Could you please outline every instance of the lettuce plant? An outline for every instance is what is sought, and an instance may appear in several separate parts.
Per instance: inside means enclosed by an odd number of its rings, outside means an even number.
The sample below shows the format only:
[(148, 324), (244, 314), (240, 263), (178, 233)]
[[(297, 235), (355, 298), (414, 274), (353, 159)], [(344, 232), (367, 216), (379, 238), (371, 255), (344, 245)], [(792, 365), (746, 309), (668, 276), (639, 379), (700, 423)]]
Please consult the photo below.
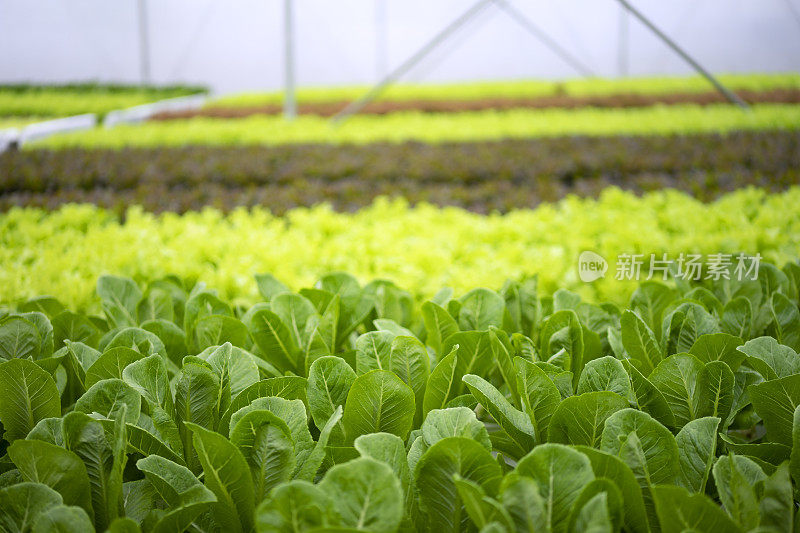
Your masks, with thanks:
[(74, 310), (97, 312), (100, 304), (91, 292), (98, 276), (108, 272), (123, 274), (143, 283), (169, 271), (190, 282), (200, 279), (219, 290), (220, 298), (236, 305), (250, 306), (260, 298), (251, 277), (257, 272), (271, 272), (294, 290), (311, 285), (323, 273), (344, 270), (363, 282), (375, 278), (388, 279), (409, 290), (419, 303), (431, 298), (445, 284), (462, 294), (477, 286), (500, 288), (506, 279), (522, 280), (537, 275), (542, 290), (549, 293), (561, 288), (577, 291), (589, 301), (627, 304), (636, 283), (615, 280), (613, 265), (605, 277), (590, 284), (579, 282), (576, 266), (581, 252), (592, 249), (612, 264), (620, 253), (657, 254), (667, 251), (672, 259), (680, 253), (760, 253), (765, 260), (781, 264), (800, 255), (800, 186), (773, 195), (759, 189), (742, 189), (707, 204), (678, 191), (666, 190), (640, 196), (614, 188), (605, 189), (597, 199), (569, 197), (557, 203), (485, 216), (454, 208), (441, 208), (425, 203), (412, 206), (405, 200), (381, 198), (355, 213), (339, 213), (325, 205), (291, 210), (280, 218), (263, 209), (238, 209), (228, 214), (210, 208), (178, 215), (170, 213), (156, 215), (132, 206), (123, 216), (89, 205), (66, 205), (56, 210), (14, 209), (0, 215), (0, 305), (16, 305), (35, 295), (53, 295)]
[(8, 151), (0, 155), (0, 211), (26, 206), (53, 209), (65, 203), (92, 203), (123, 215), (127, 206), (136, 204), (151, 212), (200, 210), (210, 205), (229, 213), (238, 207), (258, 206), (280, 216), (295, 207), (328, 203), (338, 211), (352, 211), (369, 205), (378, 196), (403, 197), (413, 204), (427, 201), (442, 206), (456, 206), (483, 213), (529, 208), (574, 194), (584, 197), (599, 197), (604, 189), (613, 185), (637, 193), (668, 188), (682, 190), (703, 201), (712, 201), (725, 193), (754, 185), (769, 191), (781, 191), (800, 181), (800, 133), (779, 130), (665, 137), (645, 136), (568, 137), (420, 145), (407, 143), (285, 145), (276, 147), (206, 146), (144, 148), (120, 150), (77, 149)]
[[(34, 117), (45, 118), (60, 117), (88, 113), (103, 115), (113, 110), (145, 104), (159, 100), (207, 92), (206, 88), (187, 86), (152, 86), (79, 83), (62, 85), (36, 85), (24, 84), (0, 85), (0, 117)], [(791, 80), (775, 78), (767, 83), (785, 84)], [(756, 76), (746, 82), (751, 83), (759, 79), (759, 83), (767, 80)]]
[(545, 296), (534, 281), (508, 282), (499, 292), (478, 287), (458, 297), (445, 288), (419, 306), (409, 292), (381, 279), (363, 286), (351, 275), (334, 272), (296, 293), (270, 274), (255, 276), (261, 300), (250, 306), (232, 305), (202, 283), (187, 285), (171, 275), (140, 286), (131, 279), (105, 275), (96, 282), (103, 313), (90, 315), (73, 312), (51, 297), (36, 297), (0, 314), (0, 529), (7, 531), (282, 531), (584, 532), (794, 531), (800, 479), (800, 265), (791, 262), (781, 269), (764, 263), (757, 279), (690, 282), (642, 282), (625, 306), (589, 303), (565, 289)]
[(525, 109), (470, 111), (451, 113), (398, 112), (385, 115), (357, 115), (333, 130), (327, 117), (303, 115), (288, 123), (280, 116), (255, 115), (238, 119), (197, 118), (119, 125), (112, 129), (101, 128), (55, 135), (24, 145), (28, 149), (45, 148), (54, 149), (85, 148), (125, 149), (131, 147), (160, 147), (196, 145), (268, 146), (317, 143), (330, 144), (365, 144), (377, 142), (399, 143), (412, 141), (428, 143), (464, 142), (569, 136), (648, 135), (663, 136), (680, 134), (725, 133), (740, 131), (797, 130), (800, 123), (800, 106), (793, 104), (764, 104), (753, 105), (750, 112), (742, 113), (738, 107), (728, 104), (701, 106), (690, 104), (636, 108)]
[[(661, 94), (673, 92), (690, 93), (706, 92), (710, 89), (707, 80), (697, 75), (688, 76), (628, 78), (621, 79), (579, 78), (554, 81), (548, 80), (484, 81), (479, 82), (436, 84), (398, 84), (390, 86), (379, 100), (388, 101), (445, 99), (452, 100), (468, 100), (504, 97), (515, 98), (537, 96), (567, 95), (574, 96), (621, 94)], [(793, 73), (766, 74), (723, 74), (718, 77), (726, 86), (734, 90), (747, 90), (762, 91), (778, 89), (795, 89), (800, 87), (800, 75)], [(301, 88), (296, 92), (299, 103), (326, 102), (338, 102), (360, 98), (370, 87), (330, 87)], [(215, 98), (211, 105), (227, 107), (248, 107), (282, 103), (283, 96), (281, 92), (264, 93), (252, 92), (225, 95)]]

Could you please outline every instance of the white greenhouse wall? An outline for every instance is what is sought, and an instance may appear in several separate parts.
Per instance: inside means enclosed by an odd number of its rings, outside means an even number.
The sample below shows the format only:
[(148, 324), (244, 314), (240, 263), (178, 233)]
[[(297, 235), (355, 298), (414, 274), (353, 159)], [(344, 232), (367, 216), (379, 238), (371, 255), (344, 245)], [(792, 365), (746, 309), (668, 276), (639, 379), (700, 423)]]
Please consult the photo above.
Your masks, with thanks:
[[(217, 92), (280, 88), (282, 81), (282, 26), (283, 0), (147, 0), (152, 81), (158, 83), (188, 82), (207, 85)], [(0, 0), (0, 82), (60, 82), (86, 80), (140, 82), (140, 64), (136, 0)], [(398, 64), (452, 19), (470, 6), (474, 0), (295, 0), (297, 79), (300, 86), (369, 83), (390, 67)], [(800, 71), (800, 0), (633, 0), (635, 5), (714, 72)], [(503, 12), (492, 6), (479, 20), (473, 22), (405, 77), (409, 81), (453, 81), (457, 80), (573, 77), (575, 73)], [(621, 7), (613, 0), (512, 0), (514, 5), (600, 76), (620, 75), (618, 37)], [(635, 20), (630, 19), (628, 72), (633, 75), (689, 73), (688, 67)], [(381, 2), (386, 13), (384, 30), (379, 15)]]

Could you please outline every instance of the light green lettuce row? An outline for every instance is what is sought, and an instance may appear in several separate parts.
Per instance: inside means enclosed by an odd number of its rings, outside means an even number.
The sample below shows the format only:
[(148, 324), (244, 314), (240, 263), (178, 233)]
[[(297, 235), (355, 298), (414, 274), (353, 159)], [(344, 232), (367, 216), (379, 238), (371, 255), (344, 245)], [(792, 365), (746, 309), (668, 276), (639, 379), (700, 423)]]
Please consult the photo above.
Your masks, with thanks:
[[(513, 98), (561, 95), (579, 96), (621, 94), (663, 94), (672, 92), (695, 93), (713, 90), (708, 81), (699, 75), (680, 77), (653, 77), (616, 79), (586, 78), (553, 81), (549, 80), (535, 80), (490, 81), (438, 84), (400, 84), (389, 87), (380, 99), (387, 101), (398, 101), (423, 99), (466, 100), (503, 97)], [(718, 77), (729, 89), (760, 91), (774, 89), (795, 89), (800, 87), (800, 75), (793, 73), (773, 74), (724, 74)], [(298, 89), (296, 97), (302, 103), (340, 101), (358, 98), (368, 90), (368, 86), (341, 86), (337, 87), (311, 87)], [(212, 105), (231, 106), (254, 106), (280, 103), (283, 97), (282, 92), (253, 92), (225, 95), (215, 100)]]
[[(158, 87), (151, 87), (79, 84), (62, 86), (0, 86), (0, 117), (58, 117), (88, 113), (106, 114), (110, 111), (148, 103), (163, 99), (204, 92), (203, 88), (174, 86)], [(773, 80), (782, 86), (790, 80), (781, 76)]]
[[(591, 300), (627, 301), (635, 282), (614, 280), (614, 264), (619, 253), (669, 253), (672, 260), (680, 253), (757, 253), (779, 265), (800, 256), (800, 187), (777, 195), (753, 189), (735, 192), (707, 205), (676, 191), (654, 192), (643, 197), (609, 188), (597, 199), (569, 198), (555, 204), (544, 204), (535, 209), (483, 216), (455, 208), (440, 208), (425, 204), (412, 207), (402, 200), (380, 199), (371, 206), (352, 214), (338, 213), (326, 206), (291, 210), (285, 217), (276, 217), (263, 210), (238, 210), (226, 215), (212, 209), (184, 214), (154, 215), (132, 207), (122, 222), (113, 213), (88, 205), (68, 205), (50, 213), (37, 209), (14, 209), (0, 216), (0, 304), (48, 293), (74, 308), (96, 308), (97, 303), (91, 299), (96, 278), (103, 273), (126, 275), (143, 282), (170, 273), (204, 281), (225, 298), (250, 303), (258, 297), (252, 280), (255, 273), (269, 272), (293, 288), (311, 285), (323, 273), (346, 270), (363, 281), (385, 277), (412, 291), (418, 299), (430, 297), (443, 286), (451, 286), (459, 295), (476, 286), (500, 287), (505, 280), (538, 275), (541, 288), (549, 293), (560, 287), (575, 289)], [(586, 249), (599, 253), (611, 263), (605, 278), (589, 284), (580, 282), (577, 271), (578, 255)]]
[(54, 136), (26, 145), (33, 149), (37, 147), (58, 148), (78, 147), (119, 148), (131, 146), (234, 145), (273, 145), (299, 143), (356, 143), (421, 141), (434, 143), (577, 135), (664, 135), (780, 129), (797, 130), (800, 126), (800, 106), (787, 104), (761, 104), (744, 111), (735, 106), (719, 104), (705, 107), (693, 105), (657, 106), (639, 108), (523, 109), (446, 113), (401, 112), (384, 115), (359, 115), (338, 126), (333, 126), (328, 118), (309, 115), (300, 116), (290, 123), (279, 116), (256, 115), (240, 119), (199, 118), (120, 125), (112, 129), (100, 128)]

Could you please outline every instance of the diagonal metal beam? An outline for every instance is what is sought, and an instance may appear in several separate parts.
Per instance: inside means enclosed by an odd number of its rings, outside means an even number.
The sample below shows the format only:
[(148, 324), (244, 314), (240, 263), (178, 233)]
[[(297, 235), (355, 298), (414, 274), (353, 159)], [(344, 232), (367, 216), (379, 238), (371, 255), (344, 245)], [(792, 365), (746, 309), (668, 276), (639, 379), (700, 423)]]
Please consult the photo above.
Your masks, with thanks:
[(800, 13), (793, 3), (792, 0), (785, 0), (786, 5), (787, 4), (788, 8), (792, 14), (799, 27), (800, 27)]
[(646, 17), (626, 0), (617, 0), (622, 6), (665, 43), (700, 74), (704, 77), (721, 93), (731, 102), (744, 109), (749, 109), (749, 105), (737, 95), (728, 89), (708, 71), (672, 40), (657, 27)]
[(202, 14), (198, 18), (190, 37), (183, 48), (182, 52), (178, 55), (173, 67), (170, 72), (168, 79), (178, 78), (181, 73), (184, 66), (195, 50), (196, 44), (203, 34), (210, 19), (214, 13), (215, 9), (218, 5), (216, 1), (210, 0)]
[(505, 0), (493, 0), (496, 5), (547, 47), (560, 58), (568, 64), (580, 74), (587, 77), (594, 77), (595, 73), (589, 68), (563, 48), (551, 37), (511, 4)]
[(455, 32), (491, 4), (495, 0), (478, 0), (476, 3), (437, 34), (404, 62), (388, 74), (370, 90), (358, 99), (352, 102), (332, 117), (331, 121), (335, 124), (340, 123), (359, 111), (381, 94), (387, 87), (396, 81), (424, 58), (433, 50), (449, 38)]

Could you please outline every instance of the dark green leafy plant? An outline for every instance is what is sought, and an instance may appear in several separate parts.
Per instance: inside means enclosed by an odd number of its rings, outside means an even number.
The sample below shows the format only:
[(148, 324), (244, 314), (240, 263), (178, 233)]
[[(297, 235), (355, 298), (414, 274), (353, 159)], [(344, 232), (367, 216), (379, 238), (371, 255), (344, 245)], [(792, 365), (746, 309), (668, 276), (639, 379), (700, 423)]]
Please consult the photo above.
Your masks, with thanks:
[(589, 303), (565, 289), (541, 298), (534, 283), (509, 283), (499, 292), (478, 288), (456, 299), (447, 289), (417, 309), (410, 294), (385, 280), (362, 286), (348, 274), (333, 273), (296, 294), (270, 275), (256, 276), (263, 301), (248, 309), (231, 306), (202, 284), (189, 287), (171, 276), (142, 287), (127, 279), (104, 275), (96, 285), (104, 316), (75, 315), (52, 298), (36, 298), (0, 317), (0, 531), (283, 531), (583, 532), (795, 531), (800, 475), (800, 329), (798, 265), (789, 264), (782, 270), (763, 264), (757, 281), (645, 282), (636, 290), (627, 309)]

